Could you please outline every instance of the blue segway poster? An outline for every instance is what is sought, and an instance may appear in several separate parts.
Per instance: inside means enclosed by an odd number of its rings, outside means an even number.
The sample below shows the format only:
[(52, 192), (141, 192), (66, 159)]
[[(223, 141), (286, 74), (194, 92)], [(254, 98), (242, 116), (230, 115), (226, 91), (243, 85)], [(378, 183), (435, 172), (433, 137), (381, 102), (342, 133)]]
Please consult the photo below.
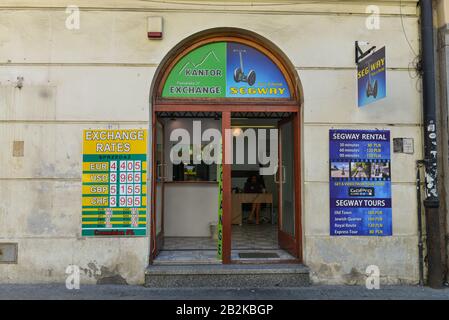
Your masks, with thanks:
[(365, 59), (359, 62), (357, 67), (358, 89), (358, 106), (361, 107), (382, 99), (386, 97), (386, 53), (385, 46)]
[(227, 46), (227, 69), (226, 76), (227, 90), (226, 97), (235, 98), (289, 98), (290, 94), (288, 86), (284, 76), (277, 66), (265, 55), (256, 49), (243, 44), (230, 42)]
[(330, 174), (330, 235), (335, 236), (392, 236), (391, 170), (390, 147), (390, 132), (385, 130), (330, 130), (329, 134), (330, 142)]

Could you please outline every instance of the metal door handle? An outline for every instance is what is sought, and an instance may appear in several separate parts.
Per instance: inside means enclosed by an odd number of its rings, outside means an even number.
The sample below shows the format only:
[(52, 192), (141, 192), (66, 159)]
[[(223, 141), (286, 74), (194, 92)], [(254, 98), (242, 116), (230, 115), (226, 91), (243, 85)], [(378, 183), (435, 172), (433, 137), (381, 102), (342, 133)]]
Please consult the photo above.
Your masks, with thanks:
[(274, 181), (276, 184), (279, 183), (279, 178), (278, 180), (279, 176), (279, 167), (280, 166), (276, 165), (276, 169), (274, 175)]
[(284, 164), (282, 167), (282, 179), (281, 183), (284, 184), (286, 183), (286, 179), (285, 178), (286, 174), (286, 170)]
[(161, 171), (160, 167), (161, 169), (161, 164), (157, 164), (156, 171), (156, 178), (159, 179), (161, 178)]
[(277, 166), (276, 174), (275, 175), (274, 179), (275, 183), (282, 183), (282, 184), (286, 183), (285, 177), (286, 171), (285, 166), (283, 165), (281, 166), (282, 170), (282, 177), (281, 174), (279, 171), (279, 166)]
[(166, 172), (165, 167), (166, 169), (167, 164), (158, 164), (157, 167), (157, 178), (161, 180), (161, 181), (165, 181), (166, 179)]

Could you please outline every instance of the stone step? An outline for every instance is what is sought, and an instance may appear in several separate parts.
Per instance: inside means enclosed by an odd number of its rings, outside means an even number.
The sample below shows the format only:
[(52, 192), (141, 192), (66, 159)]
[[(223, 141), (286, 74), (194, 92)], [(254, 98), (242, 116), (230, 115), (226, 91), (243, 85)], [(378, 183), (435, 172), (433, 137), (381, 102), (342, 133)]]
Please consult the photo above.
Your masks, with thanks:
[(147, 267), (145, 274), (145, 286), (159, 288), (188, 287), (249, 287), (253, 288), (262, 287), (301, 287), (310, 285), (309, 268), (301, 264), (235, 264), (227, 265), (219, 264), (217, 265), (151, 265)]
[(218, 260), (216, 250), (163, 250), (159, 252), (157, 258), (153, 261), (153, 265), (189, 265), (208, 264), (206, 265), (215, 264), (221, 264), (221, 260)]
[(189, 259), (181, 260), (183, 259), (173, 260), (160, 260), (157, 259), (153, 261), (153, 265), (156, 266), (185, 265), (206, 265), (217, 264), (221, 264), (221, 261), (217, 259), (205, 259), (197, 260)]

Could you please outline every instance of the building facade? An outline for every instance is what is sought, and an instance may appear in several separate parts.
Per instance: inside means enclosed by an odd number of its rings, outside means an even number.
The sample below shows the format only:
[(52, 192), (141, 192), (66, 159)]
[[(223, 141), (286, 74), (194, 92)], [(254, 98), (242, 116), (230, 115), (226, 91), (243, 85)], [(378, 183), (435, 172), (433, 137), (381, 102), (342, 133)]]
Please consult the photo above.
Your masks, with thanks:
[[(282, 240), (282, 228), (277, 228), (279, 241), (285, 241), (285, 250), (292, 253), (294, 262), (309, 266), (312, 283), (343, 284), (365, 284), (367, 268), (373, 265), (378, 267), (381, 283), (417, 283), (419, 279), (418, 228), (418, 205), (416, 199), (416, 162), (423, 159), (423, 134), (421, 82), (416, 66), (420, 49), (419, 8), (416, 0), (392, 1), (331, 1), (321, 3), (272, 1), (236, 2), (199, 1), (194, 3), (181, 1), (48, 1), (4, 0), (0, 5), (0, 182), (0, 244), (17, 244), (17, 262), (0, 264), (0, 281), (6, 283), (63, 282), (69, 265), (80, 266), (82, 283), (100, 283), (105, 279), (133, 284), (143, 284), (146, 267), (158, 259), (161, 227), (166, 237), (187, 236), (203, 237), (216, 212), (204, 199), (217, 203), (219, 195), (218, 185), (188, 185), (190, 194), (178, 189), (187, 186), (166, 181), (163, 199), (156, 196), (161, 194), (158, 155), (158, 116), (165, 128), (173, 125), (175, 117), (184, 129), (190, 125), (186, 112), (195, 113), (190, 118), (202, 118), (206, 112), (222, 113), (208, 118), (210, 128), (233, 128), (245, 125), (232, 120), (253, 117), (236, 113), (291, 113), (293, 118), (290, 139), (282, 145), (288, 154), (294, 154), (292, 173), (287, 167), (284, 179), (290, 177), (294, 207), (291, 226), (295, 238)], [(144, 236), (124, 237), (113, 235), (90, 237), (83, 234), (83, 130), (146, 129), (148, 134), (146, 187), (147, 211)], [(388, 174), (391, 179), (391, 234), (380, 236), (344, 236), (332, 234), (335, 229), (330, 220), (331, 204), (329, 130), (382, 130), (390, 132), (391, 161)], [(204, 46), (218, 43), (239, 44), (254, 49), (282, 74), (290, 92), (288, 99), (267, 100), (247, 98), (237, 102), (226, 97), (207, 100), (176, 96), (172, 101), (164, 93), (165, 84), (179, 61)], [(367, 41), (378, 48), (386, 47), (386, 97), (369, 105), (357, 107), (357, 68), (354, 54), (356, 41)], [(233, 263), (231, 239), (231, 186), (232, 168), (224, 166), (223, 207), (223, 254), (221, 263)], [(393, 139), (405, 138), (412, 142), (412, 152), (394, 152)], [(163, 205), (165, 219), (156, 213)], [(210, 216), (194, 215), (204, 209)], [(170, 177), (176, 176), (171, 166)], [(203, 230), (194, 229), (203, 223)]]

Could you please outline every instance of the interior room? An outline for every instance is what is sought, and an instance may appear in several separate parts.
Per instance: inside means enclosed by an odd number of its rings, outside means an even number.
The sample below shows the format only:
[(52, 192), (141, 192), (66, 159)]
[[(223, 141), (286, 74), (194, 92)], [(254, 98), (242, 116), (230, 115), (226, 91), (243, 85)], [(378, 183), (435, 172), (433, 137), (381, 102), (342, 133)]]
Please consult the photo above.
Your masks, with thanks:
[[(211, 113), (183, 113), (177, 114), (173, 113), (167, 114), (161, 113), (158, 118), (163, 131), (163, 140), (162, 147), (163, 158), (159, 164), (163, 185), (163, 198), (159, 207), (163, 208), (159, 219), (163, 233), (163, 245), (155, 263), (180, 263), (185, 262), (218, 263), (217, 254), (218, 195), (217, 164), (193, 163), (193, 146), (194, 122), (201, 124), (201, 133), (208, 129), (216, 129), (221, 131), (221, 119), (219, 114)], [(190, 156), (190, 161), (183, 161), (174, 164), (170, 156), (171, 151), (183, 147), (188, 148)], [(171, 141), (170, 136), (177, 129), (183, 129), (187, 131), (192, 139), (186, 144), (181, 141)], [(202, 148), (210, 142), (200, 142)]]
[[(279, 122), (284, 118), (288, 117), (289, 113), (232, 113), (231, 125), (234, 142), (233, 147), (233, 161), (231, 174), (232, 188), (232, 206), (231, 259), (238, 261), (273, 260), (286, 260), (295, 259), (290, 254), (280, 248), (278, 241), (279, 185), (277, 172), (278, 168), (278, 135), (270, 136), (270, 131), (277, 130)], [(271, 154), (271, 162), (277, 162), (272, 172), (267, 163), (261, 163), (260, 153)], [(239, 159), (237, 148), (238, 144), (237, 139), (244, 137), (245, 155)], [(265, 149), (263, 149), (263, 143), (259, 137), (261, 133), (265, 133)], [(257, 155), (256, 159), (252, 158), (248, 153)], [(260, 172), (265, 167), (269, 172)], [(255, 139), (254, 143), (249, 139)], [(253, 132), (254, 136), (247, 131)], [(277, 148), (272, 151), (272, 147)]]
[[(156, 192), (158, 231), (163, 237), (162, 246), (154, 263), (168, 264), (173, 263), (221, 263), (217, 256), (217, 234), (219, 195), (217, 176), (218, 168), (217, 164), (193, 163), (193, 140), (185, 144), (170, 137), (176, 129), (185, 129), (192, 138), (194, 134), (194, 123), (201, 122), (201, 133), (208, 129), (216, 129), (221, 131), (221, 118), (219, 113), (178, 113), (158, 114), (158, 127), (162, 134), (157, 135), (156, 159), (157, 173)], [(256, 261), (285, 260), (294, 259), (291, 255), (280, 248), (278, 241), (278, 223), (279, 201), (278, 183), (276, 174), (277, 168), (270, 174), (260, 174), (262, 168), (270, 169), (268, 163), (261, 163), (259, 153), (264, 151), (267, 156), (273, 151), (271, 162), (278, 162), (278, 136), (270, 143), (270, 129), (277, 129), (278, 123), (283, 118), (288, 117), (288, 113), (232, 113), (231, 128), (233, 139), (233, 163), (231, 167), (231, 259), (237, 261)], [(189, 150), (190, 158), (188, 162), (173, 163), (173, 152), (183, 146)], [(237, 150), (240, 138), (243, 138), (243, 155)], [(251, 131), (255, 134), (251, 136), (252, 142), (244, 137)], [(202, 150), (209, 141), (205, 141), (200, 144)], [(265, 132), (265, 139), (259, 137), (261, 131)], [(265, 150), (261, 147), (265, 142)]]

